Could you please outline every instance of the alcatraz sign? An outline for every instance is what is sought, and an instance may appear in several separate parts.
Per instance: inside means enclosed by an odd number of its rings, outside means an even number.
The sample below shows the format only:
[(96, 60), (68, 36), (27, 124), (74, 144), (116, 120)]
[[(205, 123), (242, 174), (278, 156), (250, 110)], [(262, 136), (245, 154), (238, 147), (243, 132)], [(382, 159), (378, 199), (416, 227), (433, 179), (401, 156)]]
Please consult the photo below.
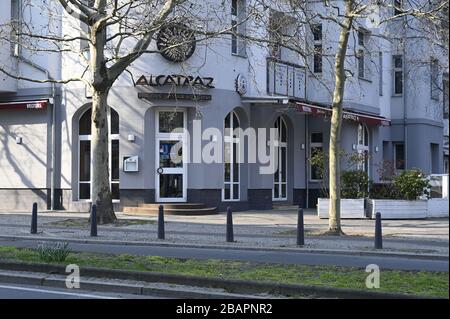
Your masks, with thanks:
[(164, 86), (168, 85), (185, 87), (189, 86), (196, 87), (209, 88), (214, 88), (213, 83), (215, 78), (209, 77), (204, 77), (196, 76), (198, 77), (179, 75), (159, 75), (155, 76), (153, 75), (147, 76), (142, 75), (135, 84), (135, 86), (149, 86), (153, 87)]

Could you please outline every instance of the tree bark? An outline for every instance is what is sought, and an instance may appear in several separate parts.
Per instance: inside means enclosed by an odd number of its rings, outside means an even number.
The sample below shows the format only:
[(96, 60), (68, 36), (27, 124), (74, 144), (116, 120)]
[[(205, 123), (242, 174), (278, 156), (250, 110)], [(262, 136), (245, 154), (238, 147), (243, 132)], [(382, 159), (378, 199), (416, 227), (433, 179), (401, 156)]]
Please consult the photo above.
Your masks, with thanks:
[(97, 206), (97, 223), (102, 224), (112, 223), (117, 219), (114, 213), (112, 202), (112, 197), (110, 188), (109, 163), (109, 128), (107, 116), (108, 112), (108, 106), (107, 102), (108, 90), (102, 92), (94, 91), (92, 105), (92, 138), (91, 142), (92, 162), (93, 169), (92, 176), (92, 203)]
[[(91, 183), (92, 191), (92, 203), (97, 206), (97, 223), (104, 224), (112, 223), (117, 219), (114, 213), (110, 186), (109, 140), (108, 109), (107, 98), (108, 100), (108, 94), (113, 82), (109, 77), (105, 59), (105, 52), (106, 26), (97, 21), (90, 28), (90, 61), (92, 73), (92, 88), (93, 92), (92, 105), (92, 138), (91, 142), (92, 162), (92, 179)], [(106, 2), (105, 0), (98, 0), (96, 3), (96, 8), (100, 14), (104, 13)]]
[(329, 155), (329, 186), (330, 190), (329, 223), (328, 234), (339, 235), (343, 233), (341, 227), (341, 217), (340, 204), (341, 200), (340, 187), (340, 157), (339, 155), (341, 146), (340, 141), (341, 137), (342, 115), (342, 107), (346, 77), (345, 72), (345, 61), (349, 36), (353, 19), (350, 15), (353, 5), (353, 0), (347, 0), (345, 5), (346, 7), (346, 16), (342, 23), (338, 46), (335, 58), (335, 86), (333, 94), (331, 123), (330, 128)]

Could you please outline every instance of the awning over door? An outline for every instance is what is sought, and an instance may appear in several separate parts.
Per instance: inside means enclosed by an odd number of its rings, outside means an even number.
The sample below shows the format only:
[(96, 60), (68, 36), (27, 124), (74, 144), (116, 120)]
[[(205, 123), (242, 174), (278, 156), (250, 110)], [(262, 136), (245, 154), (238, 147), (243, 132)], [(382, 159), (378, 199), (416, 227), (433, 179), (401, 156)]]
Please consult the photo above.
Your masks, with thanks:
[(0, 110), (5, 109), (45, 109), (48, 103), (48, 100), (37, 100), (35, 101), (28, 101), (12, 102), (0, 103)]
[[(380, 116), (371, 115), (367, 114), (352, 112), (353, 111), (343, 110), (343, 120), (349, 120), (367, 124), (367, 125), (390, 126), (391, 122), (390, 120)], [(331, 116), (331, 112), (332, 112), (331, 108), (304, 103), (295, 101), (295, 104), (299, 112), (312, 114), (314, 115)]]

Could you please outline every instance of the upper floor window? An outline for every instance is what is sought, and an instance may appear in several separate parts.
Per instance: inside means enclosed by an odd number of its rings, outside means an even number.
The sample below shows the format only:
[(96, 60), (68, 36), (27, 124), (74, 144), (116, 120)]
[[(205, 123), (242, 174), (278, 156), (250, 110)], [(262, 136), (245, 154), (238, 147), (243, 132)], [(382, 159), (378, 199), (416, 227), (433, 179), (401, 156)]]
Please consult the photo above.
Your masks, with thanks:
[(367, 54), (366, 50), (367, 52), (366, 43), (367, 45), (368, 32), (364, 30), (360, 29), (359, 31), (358, 29), (357, 40), (357, 54), (358, 74), (359, 78), (363, 78), (363, 79), (367, 78), (368, 74), (367, 69), (366, 71), (367, 65), (366, 60)]
[(438, 80), (439, 76), (439, 67), (438, 60), (433, 58), (432, 57), (430, 64), (430, 75), (431, 99), (438, 100), (439, 100), (439, 84)]
[(10, 36), (11, 42), (11, 54), (14, 55), (19, 54), (20, 47), (19, 42), (19, 37), (18, 35), (20, 32), (19, 28), (21, 24), (19, 23), (20, 21), (20, 5), (21, 1), (19, 0), (11, 0), (11, 32)]
[(314, 42), (313, 63), (313, 72), (316, 73), (322, 73), (322, 58), (323, 60), (322, 51), (322, 41), (323, 37), (322, 30), (322, 25), (320, 24), (315, 24), (311, 26), (313, 37)]
[(311, 29), (312, 29), (313, 36), (313, 40), (316, 41), (322, 41), (322, 25), (320, 24), (314, 24), (316, 25), (312, 25)]
[(403, 56), (401, 55), (394, 55), (393, 58), (393, 83), (394, 95), (402, 95), (403, 93)]
[(393, 0), (393, 7), (394, 16), (395, 16), (399, 15), (403, 13), (402, 9), (403, 5), (403, 0)]
[(272, 12), (269, 23), (269, 31), (268, 29), (269, 37), (269, 53), (270, 57), (281, 60), (281, 50), (283, 38), (283, 21), (282, 14), (278, 12)]
[(246, 43), (245, 39), (246, 27), (244, 19), (245, 13), (246, 4), (245, 0), (231, 0), (231, 24), (232, 28), (231, 43), (231, 52), (235, 55), (246, 56)]

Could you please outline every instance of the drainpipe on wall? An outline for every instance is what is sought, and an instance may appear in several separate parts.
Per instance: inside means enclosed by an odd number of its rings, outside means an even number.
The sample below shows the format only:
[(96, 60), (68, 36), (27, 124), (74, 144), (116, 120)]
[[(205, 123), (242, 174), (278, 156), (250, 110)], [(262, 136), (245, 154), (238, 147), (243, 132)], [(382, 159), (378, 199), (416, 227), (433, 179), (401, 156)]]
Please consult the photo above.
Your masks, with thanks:
[[(50, 172), (51, 170), (50, 183), (51, 192), (50, 201), (50, 209), (54, 211), (55, 189), (55, 172), (56, 160), (55, 151), (56, 121), (55, 98), (55, 83), (52, 83), (52, 97), (51, 102), (52, 106), (51, 111), (52, 112), (51, 117), (52, 138), (51, 149), (51, 167)], [(15, 57), (20, 61), (27, 64), (32, 67), (46, 74), (47, 80), (54, 80), (49, 71), (46, 69), (38, 65), (32, 61), (24, 57), (20, 54), (19, 47), (17, 44), (14, 53)]]
[(404, 128), (404, 150), (405, 170), (409, 169), (408, 168), (408, 160), (407, 162), (408, 154), (408, 149), (407, 144), (408, 146), (407, 137), (407, 106), (406, 91), (407, 93), (406, 86), (406, 48), (405, 50), (406, 45), (406, 41), (407, 37), (405, 35), (405, 42), (402, 49), (403, 49), (403, 79), (404, 77), (403, 86), (403, 106), (404, 114), (403, 118)]
[(309, 138), (309, 117), (305, 112), (305, 151), (305, 177), (306, 195), (306, 199), (305, 203), (306, 203), (305, 208), (309, 208), (309, 177), (308, 162)]
[[(52, 83), (51, 104), (52, 104), (51, 115), (52, 136), (51, 151), (51, 160), (50, 189), (51, 187), (50, 209), (54, 211), (55, 187), (55, 182), (56, 178), (55, 173), (56, 160), (55, 153), (56, 119), (55, 100), (55, 83)], [(22, 56), (20, 50), (20, 38), (17, 42), (14, 49), (14, 56), (20, 61), (44, 73), (48, 80), (54, 80), (47, 69)], [(18, 29), (21, 30), (22, 28), (22, 1), (18, 1)]]

